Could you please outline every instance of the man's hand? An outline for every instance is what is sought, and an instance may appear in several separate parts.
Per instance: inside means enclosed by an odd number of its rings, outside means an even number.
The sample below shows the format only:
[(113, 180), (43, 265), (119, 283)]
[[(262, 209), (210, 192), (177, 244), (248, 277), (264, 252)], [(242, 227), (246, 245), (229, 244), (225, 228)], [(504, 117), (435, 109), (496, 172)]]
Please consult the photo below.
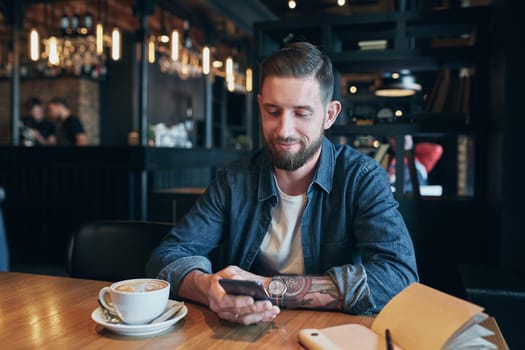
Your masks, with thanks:
[(280, 313), (280, 309), (276, 306), (272, 305), (270, 301), (255, 301), (251, 296), (242, 296), (228, 295), (220, 285), (218, 281), (222, 278), (244, 280), (257, 280), (262, 282), (265, 286), (270, 279), (265, 277), (259, 276), (243, 270), (236, 266), (229, 266), (224, 269), (214, 274), (206, 274), (200, 271), (192, 271), (183, 280), (178, 293), (181, 297), (200, 302), (209, 306), (211, 310), (217, 313), (220, 318), (230, 321), (247, 325), (260, 322), (272, 321)]

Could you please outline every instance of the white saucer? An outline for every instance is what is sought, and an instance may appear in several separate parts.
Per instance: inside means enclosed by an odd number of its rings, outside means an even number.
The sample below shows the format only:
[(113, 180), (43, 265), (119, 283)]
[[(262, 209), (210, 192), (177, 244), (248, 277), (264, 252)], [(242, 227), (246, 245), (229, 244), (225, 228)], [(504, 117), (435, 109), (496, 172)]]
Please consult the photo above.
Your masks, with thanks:
[[(154, 324), (137, 325), (117, 324), (109, 323), (105, 321), (101, 308), (99, 307), (92, 312), (91, 317), (96, 323), (118, 334), (132, 336), (147, 336), (163, 332), (180, 320), (184, 318), (188, 311), (187, 307), (184, 305), (173, 317), (165, 321)], [(175, 305), (180, 302), (172, 300), (168, 300), (167, 308)]]

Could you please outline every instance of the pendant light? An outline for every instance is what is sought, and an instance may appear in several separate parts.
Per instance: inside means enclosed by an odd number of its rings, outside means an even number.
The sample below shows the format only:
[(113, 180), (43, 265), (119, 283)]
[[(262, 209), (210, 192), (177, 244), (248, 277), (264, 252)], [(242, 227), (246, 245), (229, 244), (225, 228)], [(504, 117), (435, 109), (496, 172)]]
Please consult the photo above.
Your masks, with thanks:
[(39, 35), (36, 29), (34, 28), (30, 31), (29, 38), (29, 55), (31, 60), (34, 61), (38, 61), (40, 57), (40, 42)]
[(156, 36), (152, 35), (149, 37), (148, 44), (148, 63), (152, 64), (155, 63), (156, 58), (155, 47), (155, 37)]
[(59, 59), (58, 48), (58, 41), (56, 37), (55, 36), (51, 36), (48, 40), (48, 59), (50, 64), (53, 65), (59, 65), (60, 61)]
[(103, 34), (104, 36), (103, 30), (103, 26), (101, 23), (97, 23), (96, 26), (96, 34), (95, 32), (96, 38), (96, 54), (99, 56), (103, 54), (104, 47), (103, 46), (103, 39), (104, 41)]
[(208, 75), (210, 72), (210, 51), (209, 47), (205, 46), (203, 49), (202, 54), (202, 72), (204, 75)]
[(179, 48), (180, 44), (179, 33), (177, 30), (173, 30), (171, 34), (171, 60), (176, 62), (179, 58)]
[(115, 61), (116, 61), (120, 60), (121, 56), (121, 37), (120, 32), (118, 28), (114, 28), (112, 32), (112, 41), (111, 54), (111, 58)]
[(232, 57), (228, 57), (226, 60), (226, 66), (225, 70), (226, 76), (226, 82), (228, 91), (233, 92), (235, 88), (234, 74), (233, 67), (233, 61)]
[(383, 77), (377, 82), (376, 87), (374, 92), (376, 96), (387, 97), (407, 97), (415, 95), (419, 91), (421, 90), (421, 85), (417, 83), (414, 76), (409, 73), (411, 72), (404, 70), (400, 73), (385, 73)]
[(246, 83), (245, 81), (246, 86), (245, 87), (247, 92), (252, 92), (253, 90), (253, 71), (251, 68), (247, 68), (246, 71)]

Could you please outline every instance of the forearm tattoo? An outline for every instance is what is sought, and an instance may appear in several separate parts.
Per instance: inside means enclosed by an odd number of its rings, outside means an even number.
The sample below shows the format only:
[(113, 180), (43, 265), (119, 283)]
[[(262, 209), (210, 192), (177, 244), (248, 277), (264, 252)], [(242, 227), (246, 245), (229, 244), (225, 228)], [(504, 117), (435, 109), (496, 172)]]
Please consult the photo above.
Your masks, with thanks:
[(342, 309), (342, 298), (336, 286), (328, 276), (279, 276), (278, 278), (285, 280), (287, 287), (287, 291), (283, 301), (284, 306), (290, 308), (309, 308), (332, 309)]

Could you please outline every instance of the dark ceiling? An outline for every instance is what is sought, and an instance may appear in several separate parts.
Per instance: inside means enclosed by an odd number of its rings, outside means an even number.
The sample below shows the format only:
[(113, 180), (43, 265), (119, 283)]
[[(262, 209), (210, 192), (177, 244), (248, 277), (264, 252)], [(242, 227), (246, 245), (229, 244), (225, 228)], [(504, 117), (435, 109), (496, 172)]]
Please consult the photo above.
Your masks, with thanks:
[[(325, 16), (345, 16), (364, 11), (376, 11), (394, 2), (390, 0), (346, 0), (345, 6), (337, 6), (337, 0), (295, 0), (297, 5), (295, 9), (289, 9), (287, 0), (110, 0), (114, 2), (127, 3), (136, 8), (144, 1), (146, 8), (160, 7), (171, 12), (175, 15), (189, 20), (209, 33), (217, 32), (223, 32), (229, 36), (252, 36), (254, 23), (279, 19), (280, 20)], [(60, 7), (69, 2), (68, 0), (0, 0), (0, 8), (9, 18), (15, 4), (19, 4), (23, 11), (26, 5), (34, 3), (50, 3)], [(105, 0), (87, 0), (86, 3), (98, 3)]]
[(162, 4), (171, 8), (173, 12), (183, 16), (192, 17), (199, 21), (198, 25), (203, 28), (210, 25), (214, 30), (225, 31), (231, 36), (253, 36), (253, 23), (275, 20), (289, 20), (299, 18), (346, 16), (358, 13), (385, 12), (393, 11), (394, 1), (390, 0), (346, 0), (344, 6), (337, 6), (337, 0), (296, 0), (297, 7), (291, 10), (288, 6), (288, 0), (157, 0)]

